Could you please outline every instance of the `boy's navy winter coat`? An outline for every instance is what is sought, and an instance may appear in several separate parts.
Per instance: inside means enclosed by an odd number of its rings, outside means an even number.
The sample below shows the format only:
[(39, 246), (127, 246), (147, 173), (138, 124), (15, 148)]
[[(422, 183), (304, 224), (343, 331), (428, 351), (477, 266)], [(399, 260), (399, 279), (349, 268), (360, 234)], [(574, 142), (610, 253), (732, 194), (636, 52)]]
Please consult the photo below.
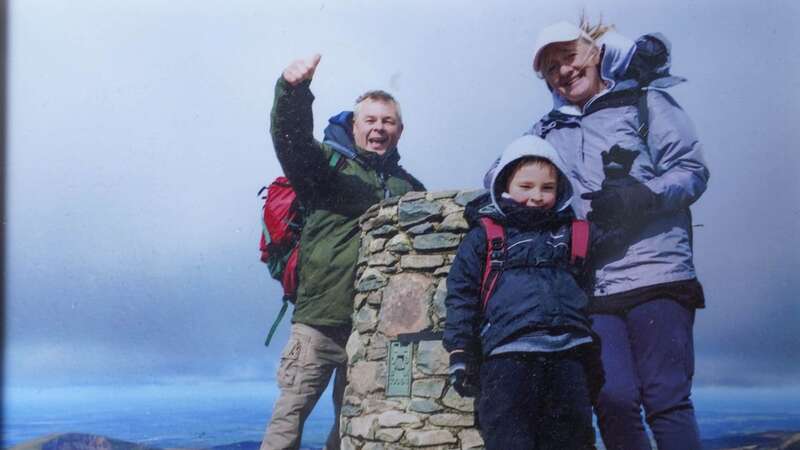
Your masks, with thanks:
[[(562, 163), (552, 147), (535, 137), (528, 136), (517, 141), (504, 153), (492, 182), (493, 190), (468, 205), (465, 215), (472, 227), (459, 248), (447, 280), (448, 294), (446, 299), (447, 315), (444, 334), (444, 346), (448, 351), (463, 350), (474, 357), (487, 356), (499, 345), (522, 335), (544, 331), (550, 334), (560, 334), (567, 332), (587, 336), (592, 335), (589, 320), (583, 311), (587, 306), (589, 300), (577, 280), (575, 267), (570, 266), (572, 210), (570, 206), (572, 190), (569, 180), (560, 173), (556, 205), (550, 210), (525, 207), (500, 195), (505, 188), (506, 168), (521, 157), (538, 156), (551, 161), (558, 168)], [(480, 291), (487, 251), (487, 233), (476, 223), (481, 215), (488, 215), (504, 226), (506, 233), (506, 252), (503, 271), (487, 304), (485, 311), (481, 311)], [(537, 148), (541, 143), (546, 148)]]
[[(463, 349), (476, 356), (480, 350), (486, 356), (501, 343), (525, 333), (540, 330), (556, 333), (570, 330), (590, 334), (589, 322), (582, 310), (588, 305), (588, 298), (576, 280), (575, 269), (569, 266), (572, 211), (530, 213), (530, 208), (520, 207), (507, 199), (499, 202), (507, 212), (505, 216), (490, 212), (498, 223), (505, 224), (507, 251), (504, 268), (485, 310), (481, 313), (480, 287), (487, 250), (486, 232), (479, 226), (473, 227), (462, 243), (448, 277), (447, 320), (444, 336), (445, 347), (449, 350)], [(486, 202), (488, 195), (476, 200)], [(473, 223), (478, 217), (469, 217)]]

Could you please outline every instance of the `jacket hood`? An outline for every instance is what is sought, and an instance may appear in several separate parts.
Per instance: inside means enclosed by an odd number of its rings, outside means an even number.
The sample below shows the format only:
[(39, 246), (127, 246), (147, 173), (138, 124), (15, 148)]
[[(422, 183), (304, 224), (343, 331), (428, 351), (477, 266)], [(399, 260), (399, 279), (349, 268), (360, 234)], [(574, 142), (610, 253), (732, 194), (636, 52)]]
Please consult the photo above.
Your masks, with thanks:
[[(601, 92), (587, 102), (585, 108), (595, 99), (610, 91), (617, 91), (634, 88), (645, 84), (649, 87), (662, 89), (670, 87), (685, 81), (685, 78), (670, 75), (670, 41), (660, 33), (653, 33), (644, 35), (635, 41), (612, 30), (610, 30), (595, 41), (601, 49), (600, 77), (607, 83), (607, 89)], [(553, 109), (569, 115), (580, 115), (582, 112), (580, 108), (570, 103), (548, 86), (551, 92), (553, 100)], [(643, 79), (637, 79), (640, 75)]]
[(491, 182), (490, 195), (493, 207), (505, 216), (502, 206), (501, 194), (506, 191), (505, 181), (507, 170), (513, 163), (522, 158), (531, 156), (543, 158), (551, 162), (558, 170), (557, 200), (553, 210), (559, 212), (566, 210), (571, 206), (574, 190), (570, 181), (566, 174), (565, 164), (554, 148), (546, 141), (534, 135), (525, 135), (512, 142), (503, 152), (494, 171)]
[(380, 170), (385, 170), (393, 165), (397, 165), (400, 159), (399, 153), (396, 147), (388, 150), (382, 154), (379, 154), (365, 150), (356, 146), (352, 132), (353, 111), (344, 111), (331, 117), (327, 126), (324, 131), (324, 143), (329, 145), (337, 151), (347, 157)]

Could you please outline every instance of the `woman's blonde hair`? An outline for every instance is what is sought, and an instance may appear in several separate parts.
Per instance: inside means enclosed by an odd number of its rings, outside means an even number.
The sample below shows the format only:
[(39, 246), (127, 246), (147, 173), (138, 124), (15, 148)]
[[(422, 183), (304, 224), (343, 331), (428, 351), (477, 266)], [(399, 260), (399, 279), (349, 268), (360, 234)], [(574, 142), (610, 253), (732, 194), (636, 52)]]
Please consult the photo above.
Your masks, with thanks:
[(610, 30), (614, 29), (614, 25), (604, 24), (602, 20), (602, 15), (596, 23), (592, 24), (587, 17), (585, 11), (581, 13), (579, 20), (579, 28), (585, 32), (594, 42)]

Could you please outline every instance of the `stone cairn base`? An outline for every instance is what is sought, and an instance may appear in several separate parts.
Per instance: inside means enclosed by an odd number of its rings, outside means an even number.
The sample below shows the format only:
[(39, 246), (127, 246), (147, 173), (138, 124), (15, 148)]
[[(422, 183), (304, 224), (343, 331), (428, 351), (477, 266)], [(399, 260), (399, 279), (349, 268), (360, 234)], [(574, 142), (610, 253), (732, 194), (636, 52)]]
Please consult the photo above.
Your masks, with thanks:
[[(358, 264), (353, 331), (347, 344), (348, 378), (341, 418), (342, 450), (425, 449), (483, 449), (483, 442), (474, 424), (474, 399), (460, 397), (447, 383), (448, 356), (437, 333), (443, 329), (445, 317), (446, 277), (458, 246), (468, 226), (463, 217), (464, 206), (484, 191), (411, 192), (400, 198), (386, 200), (368, 210), (361, 219), (362, 241)], [(411, 389), (398, 396), (394, 385), (388, 393), (390, 365), (409, 367), (390, 359), (390, 346), (404, 339), (410, 350), (410, 378), (400, 384)]]

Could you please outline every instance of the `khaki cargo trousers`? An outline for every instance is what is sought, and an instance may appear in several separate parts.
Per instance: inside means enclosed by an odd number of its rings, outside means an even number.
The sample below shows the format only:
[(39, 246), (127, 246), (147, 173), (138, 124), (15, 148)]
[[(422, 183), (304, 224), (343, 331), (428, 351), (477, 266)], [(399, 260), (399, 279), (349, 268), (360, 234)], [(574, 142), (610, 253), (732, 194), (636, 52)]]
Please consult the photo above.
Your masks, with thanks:
[(277, 376), (280, 395), (275, 404), (260, 450), (299, 450), (304, 424), (335, 372), (333, 391), (333, 397), (335, 420), (325, 446), (325, 450), (340, 450), (339, 426), (340, 412), (346, 380), (346, 369), (347, 357), (345, 348), (350, 332), (350, 327), (318, 327), (297, 323), (293, 323), (289, 340), (283, 351)]

